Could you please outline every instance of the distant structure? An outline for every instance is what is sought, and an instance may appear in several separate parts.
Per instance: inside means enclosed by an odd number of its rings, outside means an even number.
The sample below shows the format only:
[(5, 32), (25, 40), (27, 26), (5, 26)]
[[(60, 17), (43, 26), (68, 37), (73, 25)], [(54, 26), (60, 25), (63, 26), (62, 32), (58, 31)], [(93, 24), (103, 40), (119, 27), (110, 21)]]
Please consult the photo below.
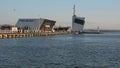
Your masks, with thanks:
[(5, 24), (6, 25), (0, 25), (0, 30), (11, 30), (12, 26), (13, 25), (9, 25)]
[(14, 33), (18, 32), (18, 31), (17, 27), (10, 25), (6, 24), (4, 25), (0, 25), (0, 33)]
[(19, 19), (17, 23), (16, 24), (16, 25), (20, 31), (21, 29), (24, 30), (31, 30), (45, 32), (51, 32), (53, 28), (54, 24), (55, 26), (56, 21), (45, 19), (42, 18), (38, 19)]
[(100, 27), (98, 25), (97, 29), (97, 32), (100, 32)]
[(75, 11), (75, 4), (73, 10), (72, 23), (72, 32), (79, 32), (79, 33), (83, 32), (83, 30), (85, 22), (85, 17), (77, 17), (75, 13), (76, 9)]
[(55, 32), (66, 31), (67, 32), (71, 32), (71, 30), (69, 26), (67, 27), (59, 27), (61, 26), (57, 27), (54, 28)]

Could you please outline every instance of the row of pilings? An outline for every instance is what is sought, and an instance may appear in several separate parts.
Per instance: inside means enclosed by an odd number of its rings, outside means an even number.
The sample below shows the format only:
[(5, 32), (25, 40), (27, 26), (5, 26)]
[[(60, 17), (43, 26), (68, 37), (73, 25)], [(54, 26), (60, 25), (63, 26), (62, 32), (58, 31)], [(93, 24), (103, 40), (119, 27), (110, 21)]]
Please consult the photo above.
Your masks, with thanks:
[(18, 38), (27, 37), (33, 37), (46, 36), (50, 36), (59, 35), (66, 34), (70, 34), (70, 32), (37, 32), (33, 33), (4, 33), (0, 34), (0, 39), (14, 38)]

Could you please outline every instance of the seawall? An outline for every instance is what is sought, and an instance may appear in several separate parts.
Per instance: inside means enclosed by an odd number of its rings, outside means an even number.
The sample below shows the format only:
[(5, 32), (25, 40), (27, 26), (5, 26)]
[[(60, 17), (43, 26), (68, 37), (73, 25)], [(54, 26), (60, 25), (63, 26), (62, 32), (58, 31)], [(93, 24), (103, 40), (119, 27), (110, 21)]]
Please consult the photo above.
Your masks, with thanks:
[(59, 35), (66, 34), (70, 34), (70, 32), (37, 32), (33, 33), (4, 33), (0, 34), (0, 39), (14, 38), (18, 38), (27, 37), (33, 37), (44, 36), (48, 36)]

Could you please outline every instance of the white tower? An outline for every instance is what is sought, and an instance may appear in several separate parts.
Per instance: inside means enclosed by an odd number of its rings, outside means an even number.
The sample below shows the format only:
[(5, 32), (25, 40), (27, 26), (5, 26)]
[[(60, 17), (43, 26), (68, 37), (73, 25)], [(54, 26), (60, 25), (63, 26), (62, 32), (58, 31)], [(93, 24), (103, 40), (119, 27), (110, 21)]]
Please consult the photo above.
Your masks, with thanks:
[(85, 17), (77, 17), (75, 13), (76, 11), (75, 6), (74, 4), (73, 10), (72, 23), (72, 31), (75, 32), (82, 32), (83, 30), (83, 29), (85, 22)]

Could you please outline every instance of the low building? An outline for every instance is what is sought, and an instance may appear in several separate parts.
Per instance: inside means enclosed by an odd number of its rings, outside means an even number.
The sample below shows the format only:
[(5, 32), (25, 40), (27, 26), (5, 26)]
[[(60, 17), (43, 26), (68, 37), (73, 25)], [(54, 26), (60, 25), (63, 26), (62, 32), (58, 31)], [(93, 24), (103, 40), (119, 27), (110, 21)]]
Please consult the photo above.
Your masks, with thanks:
[(54, 24), (55, 26), (56, 21), (51, 20), (47, 19), (39, 18), (41, 19), (19, 19), (17, 23), (16, 22), (16, 26), (20, 29), (19, 30), (23, 29), (21, 30), (29, 30), (36, 31), (47, 32), (51, 32), (53, 28)]
[(10, 25), (1, 25), (0, 28), (0, 33), (17, 33), (18, 32), (18, 28), (14, 26)]
[(0, 28), (0, 30), (11, 30), (12, 25), (11, 27), (11, 25), (4, 24), (6, 25), (1, 25)]
[(63, 31), (70, 32), (71, 32), (71, 31), (70, 27), (56, 27), (53, 29), (57, 32)]
[(12, 33), (17, 33), (18, 32), (18, 28), (14, 26), (12, 27), (11, 28)]

